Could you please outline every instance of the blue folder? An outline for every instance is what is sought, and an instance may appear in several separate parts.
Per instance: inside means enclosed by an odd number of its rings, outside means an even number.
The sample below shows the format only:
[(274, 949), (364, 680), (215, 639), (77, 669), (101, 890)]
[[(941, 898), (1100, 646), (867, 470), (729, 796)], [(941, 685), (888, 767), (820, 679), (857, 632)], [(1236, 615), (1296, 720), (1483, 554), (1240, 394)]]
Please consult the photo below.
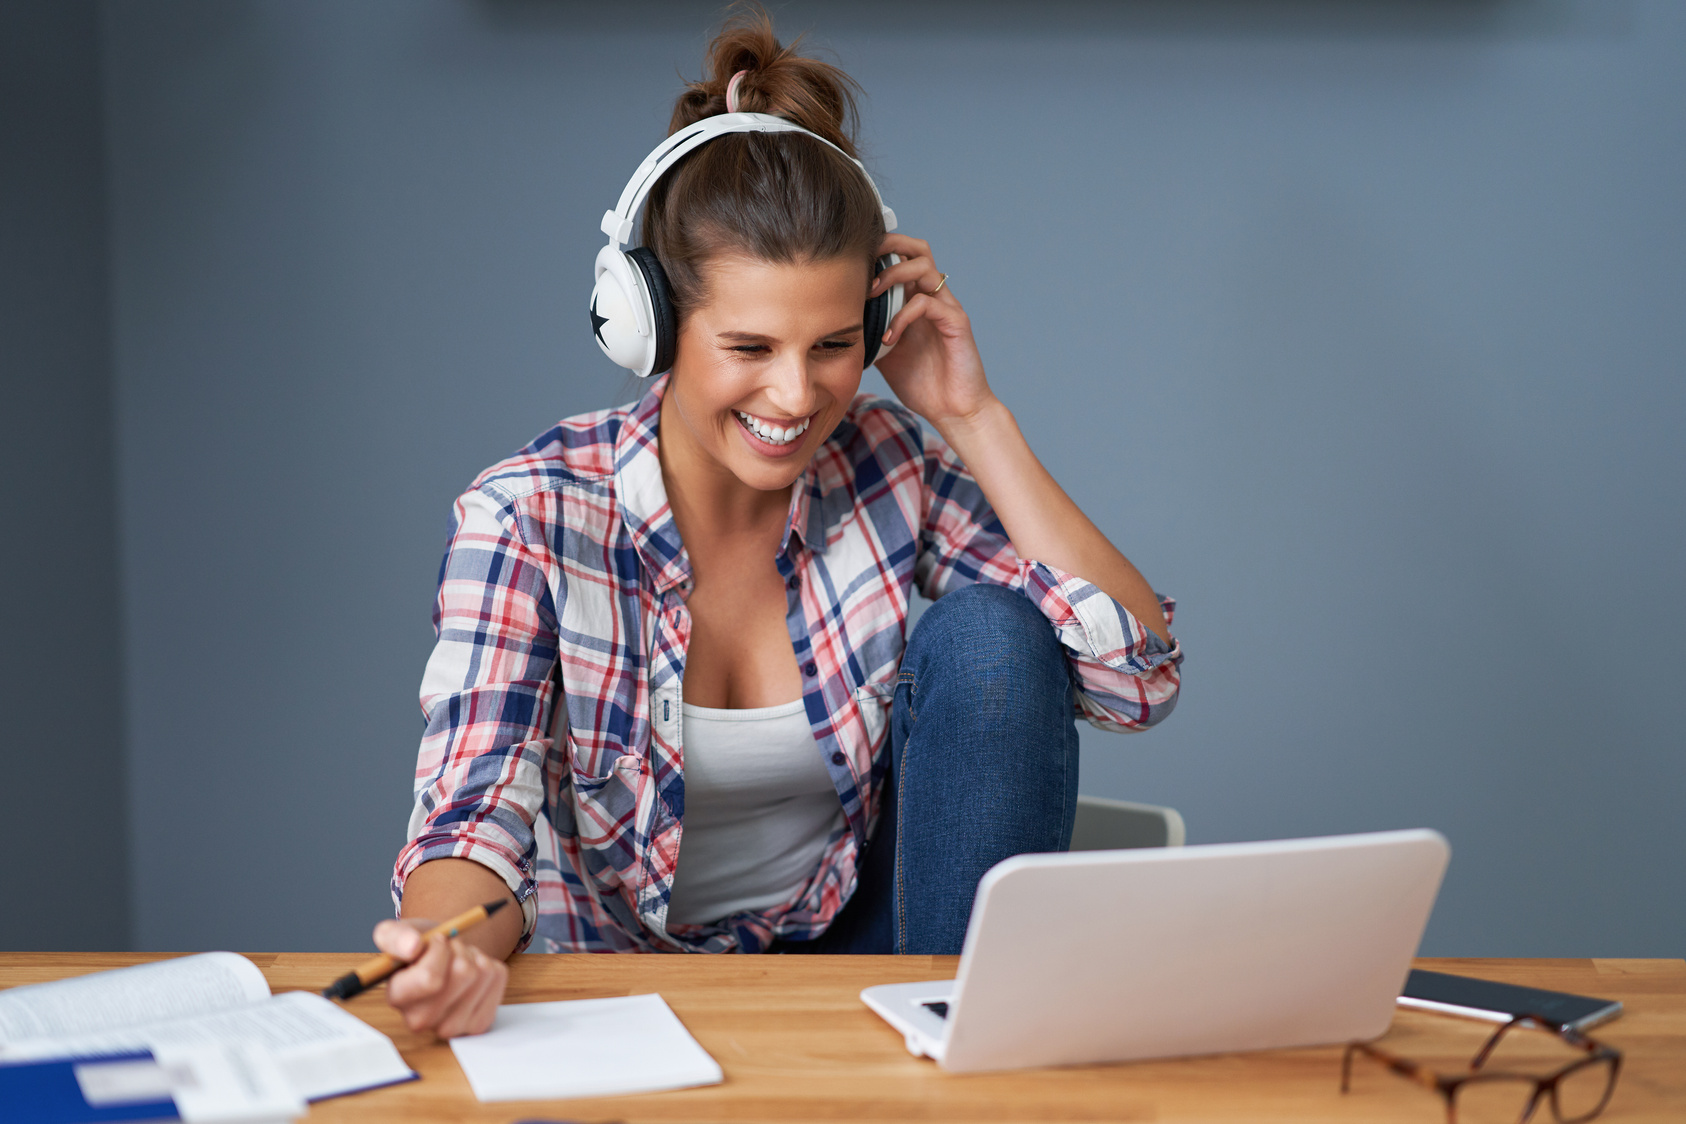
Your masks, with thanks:
[(0, 1115), (7, 1124), (108, 1124), (115, 1122), (171, 1121), (180, 1119), (176, 1105), (170, 1098), (91, 1106), (85, 1100), (74, 1070), (77, 1065), (153, 1060), (149, 1050), (123, 1054), (0, 1063)]

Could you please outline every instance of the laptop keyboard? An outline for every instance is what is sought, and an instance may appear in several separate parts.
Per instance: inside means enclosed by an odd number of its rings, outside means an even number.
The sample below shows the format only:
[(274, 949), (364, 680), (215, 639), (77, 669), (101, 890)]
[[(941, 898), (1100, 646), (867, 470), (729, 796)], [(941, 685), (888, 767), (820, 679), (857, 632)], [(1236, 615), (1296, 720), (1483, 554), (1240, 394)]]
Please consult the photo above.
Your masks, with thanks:
[(944, 1001), (923, 1002), (921, 1005), (930, 1010), (940, 1018), (947, 1019), (949, 1004)]

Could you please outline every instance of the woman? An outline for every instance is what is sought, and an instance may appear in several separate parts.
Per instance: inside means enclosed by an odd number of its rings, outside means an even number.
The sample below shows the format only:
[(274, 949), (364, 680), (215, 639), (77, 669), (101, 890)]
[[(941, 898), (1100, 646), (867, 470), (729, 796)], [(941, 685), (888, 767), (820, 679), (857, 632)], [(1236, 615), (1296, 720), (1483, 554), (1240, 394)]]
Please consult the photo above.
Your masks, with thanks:
[[(633, 405), (568, 419), (481, 477), (458, 502), (435, 615), (440, 638), (425, 675), (417, 802), (392, 884), (402, 919), (376, 928), (377, 945), (415, 963), (391, 979), (388, 998), (412, 1026), (447, 1036), (486, 1029), (504, 989), (506, 956), (536, 940), (547, 951), (958, 952), (979, 877), (1002, 857), (1067, 847), (1077, 794), (1077, 712), (1107, 729), (1142, 730), (1174, 705), (1181, 655), (1168, 633), (1170, 610), (1037, 462), (1008, 409), (991, 393), (965, 311), (924, 241), (887, 232), (873, 189), (852, 156), (853, 82), (835, 68), (780, 47), (764, 14), (732, 22), (710, 47), (706, 77), (678, 99), (670, 133), (722, 111), (770, 112), (817, 134), (728, 134), (700, 146), (655, 185), (644, 212), (643, 241), (664, 266), (678, 320), (672, 367)], [(882, 336), (881, 370), (900, 405), (856, 394), (867, 352), (862, 304), (899, 283), (907, 299)], [(424, 923), (497, 898), (519, 902), (455, 942), (420, 947)], [(936, 602), (903, 644), (913, 586)], [(903, 259), (874, 277), (874, 261), (891, 252)]]

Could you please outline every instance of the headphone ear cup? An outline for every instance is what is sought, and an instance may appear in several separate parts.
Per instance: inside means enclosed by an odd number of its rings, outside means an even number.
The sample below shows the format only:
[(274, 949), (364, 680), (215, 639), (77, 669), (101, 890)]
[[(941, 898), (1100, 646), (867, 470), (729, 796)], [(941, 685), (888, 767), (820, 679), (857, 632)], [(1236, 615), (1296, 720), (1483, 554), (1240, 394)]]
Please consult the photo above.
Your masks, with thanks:
[[(902, 306), (903, 287), (899, 283), (866, 302), (863, 316), (864, 370), (890, 349), (883, 346), (883, 335), (896, 314)], [(902, 259), (894, 253), (881, 256), (875, 264), (874, 277)]]
[(625, 253), (641, 274), (650, 299), (654, 332), (654, 360), (649, 374), (661, 374), (671, 369), (676, 355), (677, 339), (677, 317), (671, 294), (671, 288), (664, 269), (654, 252), (646, 247), (636, 247)]
[(636, 268), (617, 247), (606, 247), (598, 254), (597, 273), (589, 305), (592, 332), (600, 348), (611, 361), (637, 375), (647, 375), (652, 352), (652, 340), (638, 325), (651, 322), (645, 292)]

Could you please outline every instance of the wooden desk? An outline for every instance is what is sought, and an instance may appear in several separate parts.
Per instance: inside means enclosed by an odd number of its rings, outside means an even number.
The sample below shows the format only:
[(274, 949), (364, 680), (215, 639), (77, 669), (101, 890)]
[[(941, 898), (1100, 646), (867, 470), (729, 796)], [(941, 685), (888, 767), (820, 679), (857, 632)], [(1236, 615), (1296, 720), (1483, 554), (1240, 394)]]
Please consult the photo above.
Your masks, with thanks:
[[(447, 1045), (407, 1032), (378, 991), (352, 1001), (351, 1010), (393, 1038), (422, 1081), (319, 1103), (310, 1110), (309, 1121), (516, 1121), (530, 1118), (677, 1122), (861, 1120), (925, 1121), (1142, 1120), (1211, 1121), (1397, 1121), (1403, 1124), (1441, 1124), (1446, 1116), (1437, 1095), (1377, 1068), (1347, 1097), (1338, 1093), (1339, 1047), (983, 1075), (952, 1075), (906, 1053), (900, 1036), (859, 1003), (858, 992), (867, 984), (952, 978), (956, 957), (822, 957), (532, 956), (515, 960), (508, 999), (517, 1002), (658, 992), (726, 1072), (724, 1085), (626, 1098), (482, 1105), (476, 1102)], [(1686, 960), (1422, 960), (1418, 966), (1621, 999), (1627, 1013), (1595, 1034), (1626, 1052), (1624, 1071), (1603, 1121), (1686, 1121)], [(1481, 1024), (1402, 1010), (1387, 1040), (1397, 1052), (1426, 1061), (1465, 1061), (1485, 1034)], [(162, 958), (144, 954), (0, 954), (0, 988)], [(253, 954), (275, 990), (318, 989), (363, 958), (363, 954)], [(1541, 1106), (1535, 1121), (1550, 1122), (1550, 1106)]]

